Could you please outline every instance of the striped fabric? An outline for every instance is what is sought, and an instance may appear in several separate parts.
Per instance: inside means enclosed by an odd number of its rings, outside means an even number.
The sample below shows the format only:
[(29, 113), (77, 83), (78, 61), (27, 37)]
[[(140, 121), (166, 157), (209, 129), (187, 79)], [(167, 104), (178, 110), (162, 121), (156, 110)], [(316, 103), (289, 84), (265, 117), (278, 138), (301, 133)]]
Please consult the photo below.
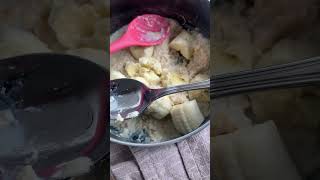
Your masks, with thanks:
[(183, 141), (176, 144), (165, 146), (147, 148), (135, 147), (129, 147), (116, 144), (111, 144), (110, 154), (112, 179), (119, 180), (189, 180), (210, 180), (210, 126), (209, 126), (199, 133)]

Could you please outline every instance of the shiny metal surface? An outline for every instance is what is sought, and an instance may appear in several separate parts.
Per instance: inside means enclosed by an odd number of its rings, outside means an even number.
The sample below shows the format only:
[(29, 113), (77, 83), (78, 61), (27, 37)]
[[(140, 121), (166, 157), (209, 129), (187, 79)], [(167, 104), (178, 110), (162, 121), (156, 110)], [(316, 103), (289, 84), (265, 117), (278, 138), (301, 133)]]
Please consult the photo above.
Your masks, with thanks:
[(209, 79), (202, 82), (199, 82), (182, 85), (158, 89), (151, 89), (142, 83), (138, 81), (131, 79), (117, 79), (111, 81), (110, 100), (110, 119), (113, 120), (117, 119), (119, 115), (124, 119), (128, 119), (137, 117), (144, 112), (145, 109), (153, 102), (159, 98), (168, 95), (180, 92), (187, 91), (210, 88), (210, 81)]

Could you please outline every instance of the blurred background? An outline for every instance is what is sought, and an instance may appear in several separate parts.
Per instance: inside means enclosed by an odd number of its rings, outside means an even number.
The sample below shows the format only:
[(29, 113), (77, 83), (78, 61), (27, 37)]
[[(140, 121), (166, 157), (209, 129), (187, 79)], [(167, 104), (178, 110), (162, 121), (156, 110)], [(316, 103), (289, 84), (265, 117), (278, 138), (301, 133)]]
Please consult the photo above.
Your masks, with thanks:
[[(108, 2), (105, 0), (70, 0), (66, 1), (62, 0), (14, 0), (12, 1), (0, 0), (0, 58), (3, 58), (32, 53), (43, 52), (55, 52), (69, 54), (79, 56), (87, 59), (105, 68), (109, 67), (106, 60), (108, 56), (106, 52), (108, 39), (107, 34), (109, 13)], [(86, 179), (95, 180), (107, 179), (109, 173), (108, 159), (104, 159), (99, 162), (91, 173), (83, 177), (75, 178), (73, 180), (82, 180)]]
[[(272, 179), (285, 179), (281, 177), (293, 177), (289, 179), (320, 180), (320, 93), (318, 85), (312, 87), (270, 90), (263, 92), (250, 93), (212, 100), (211, 149), (212, 176), (219, 180), (261, 179), (266, 176)], [(211, 32), (211, 75), (234, 72), (301, 60), (320, 55), (320, 41), (319, 0), (292, 1), (286, 0), (216, 0), (213, 4), (211, 14), (212, 23)], [(34, 52), (60, 52), (84, 57), (106, 68), (110, 67), (105, 60), (108, 55), (106, 51), (109, 40), (107, 40), (109, 11), (108, 1), (98, 0), (1, 0), (0, 13), (0, 58), (4, 58)], [(96, 180), (107, 179), (109, 175), (108, 159), (104, 159), (96, 165), (95, 169), (89, 174), (82, 177), (73, 178), (75, 180)]]
[[(295, 179), (316, 180), (320, 179), (320, 95), (319, 86), (315, 84), (311, 87), (270, 90), (262, 92), (249, 93), (235, 96), (212, 100), (211, 152), (213, 168), (212, 173), (215, 178), (220, 180), (235, 179)], [(302, 60), (320, 55), (320, 40), (319, 1), (315, 0), (296, 1), (282, 0), (217, 0), (214, 4), (211, 17), (213, 21), (212, 31), (213, 37), (211, 47), (211, 71), (213, 75), (252, 69)]]

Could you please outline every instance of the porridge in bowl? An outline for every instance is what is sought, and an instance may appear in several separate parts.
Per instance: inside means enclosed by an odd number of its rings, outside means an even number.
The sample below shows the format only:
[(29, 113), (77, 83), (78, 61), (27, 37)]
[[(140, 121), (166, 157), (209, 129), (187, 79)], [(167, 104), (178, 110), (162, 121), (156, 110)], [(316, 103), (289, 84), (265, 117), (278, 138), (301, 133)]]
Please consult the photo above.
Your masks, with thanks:
[[(146, 47), (131, 47), (120, 51), (111, 55), (110, 59), (111, 79), (130, 78), (142, 82), (150, 88), (161, 88), (185, 84), (202, 81), (209, 79), (209, 40), (204, 37), (197, 31), (189, 31), (185, 30), (174, 20), (168, 19), (170, 23), (170, 35), (161, 45)], [(208, 115), (210, 100), (208, 90), (198, 90), (174, 94), (160, 98), (151, 104), (147, 109), (144, 114), (137, 118), (126, 120), (111, 120), (110, 125), (110, 132), (115, 135), (127, 139), (131, 142), (142, 143), (159, 142), (172, 139), (188, 133), (199, 127)], [(111, 35), (111, 42), (120, 37), (126, 31), (126, 25)]]

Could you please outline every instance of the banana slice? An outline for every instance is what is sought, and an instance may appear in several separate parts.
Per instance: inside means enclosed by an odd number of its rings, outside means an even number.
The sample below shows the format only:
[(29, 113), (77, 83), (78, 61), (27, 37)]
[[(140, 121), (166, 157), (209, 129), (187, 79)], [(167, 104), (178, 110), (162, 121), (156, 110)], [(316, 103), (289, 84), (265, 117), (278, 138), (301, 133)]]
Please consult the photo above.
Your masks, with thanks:
[(251, 107), (249, 106), (251, 105), (248, 97), (244, 95), (237, 95), (239, 96), (234, 96), (222, 98), (215, 99), (209, 103), (212, 105), (210, 107), (211, 111), (211, 117), (215, 122), (212, 127), (211, 136), (214, 137), (220, 135), (229, 133), (233, 133), (235, 130), (250, 127), (254, 124), (253, 123), (246, 113), (246, 110)]
[(180, 85), (189, 83), (188, 82), (188, 81), (187, 77), (186, 77), (181, 74), (174, 72), (168, 72), (164, 74), (161, 78), (161, 82), (164, 87)]
[(172, 108), (172, 103), (169, 97), (167, 96), (160, 98), (152, 103), (148, 108), (146, 112), (148, 114), (149, 114), (156, 119), (162, 119), (168, 115), (169, 113), (170, 115), (170, 111)]
[(180, 53), (187, 59), (190, 60), (192, 56), (193, 52), (192, 41), (193, 43), (191, 34), (184, 30), (180, 33), (180, 34), (171, 41), (169, 45), (170, 47), (171, 48), (181, 52)]
[(127, 78), (121, 73), (122, 72), (116, 71), (111, 70), (110, 75), (110, 80), (118, 79)]
[(301, 180), (301, 178), (280, 136), (277, 128), (273, 121), (267, 121), (267, 122), (242, 129), (239, 130), (231, 134), (221, 135), (214, 138), (213, 153), (214, 151), (213, 161), (216, 162), (216, 166), (214, 167), (215, 173), (218, 176), (217, 179), (223, 179), (230, 180), (236, 179), (242, 180), (250, 178), (248, 179), (253, 179), (294, 180)]
[(140, 68), (139, 69), (139, 75), (145, 79), (145, 80), (149, 82), (150, 85), (158, 85), (160, 82), (160, 77), (152, 70), (148, 68), (142, 67)]
[[(190, 91), (188, 92), (190, 100), (191, 99), (196, 99), (198, 103), (199, 102), (209, 102), (210, 100), (209, 94), (208, 90), (197, 90), (193, 91)], [(195, 76), (191, 81), (191, 83), (199, 82), (209, 79), (209, 76), (206, 74), (199, 74)]]
[(153, 54), (154, 48), (153, 46), (147, 47), (133, 46), (135, 47), (130, 47), (130, 49), (129, 49), (131, 54), (134, 58), (138, 60), (139, 58), (144, 57), (151, 57)]
[(156, 59), (152, 57), (142, 57), (140, 58), (139, 59), (139, 63), (143, 66), (147, 68), (149, 68), (156, 72), (159, 76), (162, 72), (162, 67), (159, 61)]
[(53, 1), (51, 10), (49, 16), (48, 22), (50, 26), (55, 33), (58, 40), (64, 47), (69, 48), (77, 48), (84, 47), (85, 41), (92, 38), (92, 32), (94, 32), (95, 24), (99, 19), (96, 11), (93, 5), (87, 4), (79, 5), (74, 1)]
[(193, 101), (189, 101), (182, 104), (173, 106), (170, 113), (172, 117), (173, 123), (175, 127), (179, 132), (183, 134), (188, 134), (186, 133), (190, 132), (200, 126), (203, 121), (204, 121), (204, 117), (200, 110), (196, 100), (191, 100)]
[(130, 77), (132, 77), (137, 76), (140, 68), (141, 67), (140, 64), (132, 62), (126, 62), (125, 66), (125, 70)]

